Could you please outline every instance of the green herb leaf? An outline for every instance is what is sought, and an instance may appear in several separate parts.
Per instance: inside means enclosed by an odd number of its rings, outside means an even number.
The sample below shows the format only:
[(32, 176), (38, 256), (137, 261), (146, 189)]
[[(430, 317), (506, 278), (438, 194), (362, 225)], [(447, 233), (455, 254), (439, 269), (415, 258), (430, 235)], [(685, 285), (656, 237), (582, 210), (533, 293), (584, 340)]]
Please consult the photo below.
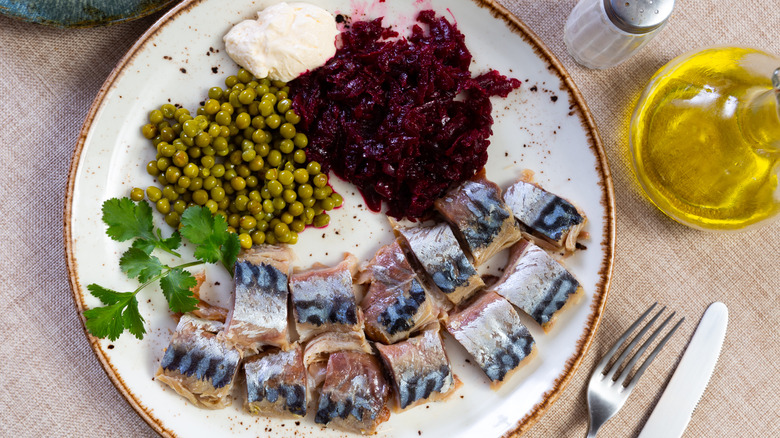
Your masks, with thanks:
[(181, 244), (181, 236), (178, 231), (174, 231), (171, 236), (167, 239), (161, 239), (161, 243), (166, 247), (161, 249), (167, 249), (171, 251), (175, 250), (179, 248)]
[(240, 244), (238, 236), (236, 233), (229, 233), (229, 236), (221, 248), (222, 258), (222, 262), (224, 266), (233, 277), (235, 264), (237, 260), (237, 256), (240, 250)]
[(133, 292), (117, 292), (91, 283), (87, 289), (107, 306), (90, 309), (85, 311), (86, 326), (90, 333), (99, 338), (108, 338), (113, 341), (117, 339), (126, 328), (140, 340), (145, 332), (143, 325), (144, 321), (138, 310), (138, 303)]
[(131, 248), (136, 248), (144, 252), (144, 253), (149, 254), (154, 250), (156, 246), (154, 242), (141, 239), (136, 239), (131, 246)]
[(150, 206), (145, 202), (134, 203), (131, 199), (125, 197), (120, 199), (113, 198), (104, 202), (102, 209), (102, 221), (108, 225), (107, 235), (117, 241), (125, 241), (135, 238), (139, 238), (152, 241), (157, 240), (153, 233), (152, 211)]
[(164, 266), (157, 257), (153, 256), (138, 248), (131, 247), (124, 253), (120, 259), (120, 269), (124, 272), (131, 278), (137, 277), (141, 283), (145, 283), (162, 272)]
[(183, 313), (194, 310), (199, 300), (193, 296), (191, 289), (196, 286), (197, 280), (188, 272), (180, 268), (174, 268), (169, 271), (167, 275), (160, 280), (160, 283), (163, 293), (168, 301), (170, 310), (174, 312)]
[(183, 214), (181, 220), (181, 234), (197, 246), (194, 252), (195, 257), (208, 263), (216, 263), (224, 258), (220, 247), (230, 238), (231, 233), (227, 231), (227, 223), (222, 215), (213, 216), (207, 207), (189, 207)]

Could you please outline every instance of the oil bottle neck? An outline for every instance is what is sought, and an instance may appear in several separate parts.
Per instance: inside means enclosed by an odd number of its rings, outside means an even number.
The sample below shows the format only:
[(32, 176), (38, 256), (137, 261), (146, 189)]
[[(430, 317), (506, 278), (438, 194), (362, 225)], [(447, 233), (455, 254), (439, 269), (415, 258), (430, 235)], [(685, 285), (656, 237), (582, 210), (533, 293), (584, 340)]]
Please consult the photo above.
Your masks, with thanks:
[(747, 101), (742, 114), (743, 118), (742, 126), (744, 134), (748, 136), (756, 145), (756, 152), (769, 155), (780, 155), (780, 67), (774, 71), (772, 79), (773, 88), (756, 91)]

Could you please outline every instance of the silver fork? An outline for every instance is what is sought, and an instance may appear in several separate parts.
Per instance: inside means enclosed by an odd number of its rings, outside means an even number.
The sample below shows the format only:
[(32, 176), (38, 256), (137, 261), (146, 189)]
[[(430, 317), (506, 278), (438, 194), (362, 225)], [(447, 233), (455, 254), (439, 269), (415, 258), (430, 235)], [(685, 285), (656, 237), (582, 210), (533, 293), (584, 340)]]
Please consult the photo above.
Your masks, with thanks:
[[(639, 332), (609, 368), (607, 366), (611, 359), (650, 312), (657, 306), (655, 302), (631, 325), (599, 363), (596, 367), (589, 381), (587, 396), (589, 415), (589, 429), (586, 438), (594, 438), (599, 428), (622, 408), (637, 382), (647, 368), (684, 320), (683, 317), (658, 344), (629, 381), (628, 377), (630, 372), (650, 345), (674, 316), (674, 312), (653, 332), (625, 365), (625, 359), (664, 311), (666, 307), (661, 309)], [(615, 378), (615, 374), (622, 368), (622, 372)]]

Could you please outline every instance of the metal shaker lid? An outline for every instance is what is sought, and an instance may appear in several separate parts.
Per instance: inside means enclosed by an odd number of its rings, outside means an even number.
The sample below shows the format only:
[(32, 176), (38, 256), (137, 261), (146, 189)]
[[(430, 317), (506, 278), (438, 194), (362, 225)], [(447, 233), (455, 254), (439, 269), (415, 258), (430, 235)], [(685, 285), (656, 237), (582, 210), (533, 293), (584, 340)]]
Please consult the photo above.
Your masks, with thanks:
[(603, 0), (607, 15), (614, 24), (623, 31), (636, 34), (641, 34), (649, 32), (659, 27), (664, 24), (671, 14), (674, 6), (675, 0)]

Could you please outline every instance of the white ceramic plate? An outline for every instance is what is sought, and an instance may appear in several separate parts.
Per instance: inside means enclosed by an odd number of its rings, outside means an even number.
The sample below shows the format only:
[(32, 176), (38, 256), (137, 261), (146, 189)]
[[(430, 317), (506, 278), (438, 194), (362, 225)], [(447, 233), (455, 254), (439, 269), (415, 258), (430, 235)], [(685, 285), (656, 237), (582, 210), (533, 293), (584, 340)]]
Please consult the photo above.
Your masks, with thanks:
[[(565, 261), (584, 286), (586, 298), (563, 313), (551, 333), (545, 334), (527, 319), (538, 345), (538, 356), (494, 393), (483, 374), (452, 339), (445, 340), (455, 373), (465, 382), (452, 399), (392, 416), (379, 430), (379, 436), (475, 437), (522, 433), (552, 403), (576, 370), (597, 328), (606, 299), (613, 258), (614, 238), (614, 206), (611, 181), (603, 147), (583, 99), (562, 67), (526, 26), (499, 5), (484, 0), (395, 0), (391, 1), (327, 0), (317, 4), (355, 20), (385, 16), (385, 23), (407, 28), (420, 9), (432, 8), (456, 22), (474, 56), (472, 71), (478, 73), (493, 68), (523, 81), (522, 87), (507, 98), (494, 100), (494, 124), (486, 175), (504, 188), (519, 176), (523, 168), (533, 169), (540, 184), (580, 205), (589, 219), (587, 248)], [(136, 286), (118, 270), (118, 259), (127, 246), (107, 238), (100, 211), (103, 200), (128, 195), (131, 187), (152, 185), (153, 180), (143, 169), (155, 152), (139, 132), (150, 110), (169, 100), (194, 110), (210, 86), (223, 85), (223, 79), (237, 68), (223, 51), (222, 37), (231, 26), (272, 2), (247, 0), (227, 1), (186, 1), (167, 14), (138, 41), (107, 80), (88, 115), (72, 161), (65, 211), (66, 250), (72, 288), (80, 311), (100, 304), (86, 290), (86, 285), (96, 283), (119, 290), (133, 290)], [(161, 434), (174, 436), (341, 436), (345, 433), (316, 426), (311, 415), (299, 422), (250, 416), (241, 409), (241, 397), (228, 409), (212, 411), (198, 409), (153, 378), (175, 325), (162, 294), (152, 288), (138, 295), (148, 334), (140, 341), (126, 333), (115, 342), (88, 337), (107, 374), (139, 415)], [(294, 249), (299, 259), (297, 265), (305, 267), (315, 262), (334, 264), (348, 250), (364, 261), (393, 238), (384, 215), (367, 212), (356, 189), (341, 181), (334, 181), (334, 188), (345, 197), (345, 207), (334, 211), (328, 229), (304, 231)], [(218, 268), (209, 269), (204, 297), (218, 304), (229, 303), (230, 281)], [(505, 254), (490, 261), (485, 270), (495, 272), (506, 261)]]

